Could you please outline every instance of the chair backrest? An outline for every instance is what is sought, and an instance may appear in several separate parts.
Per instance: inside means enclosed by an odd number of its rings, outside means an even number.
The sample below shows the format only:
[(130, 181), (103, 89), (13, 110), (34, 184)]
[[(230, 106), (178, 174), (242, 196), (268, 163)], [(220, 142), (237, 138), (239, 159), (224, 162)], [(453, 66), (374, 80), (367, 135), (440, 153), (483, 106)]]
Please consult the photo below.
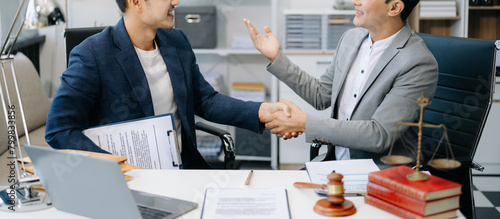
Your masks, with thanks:
[[(443, 171), (426, 166), (433, 174), (462, 184), (462, 194), (460, 198), (460, 211), (468, 218), (475, 218), (474, 198), (472, 190), (471, 165), (476, 150), (492, 103), (492, 95), (494, 91), (495, 75), (495, 61), (496, 49), (494, 40), (485, 40), (423, 34), (418, 34), (424, 41), (437, 60), (439, 71), (438, 84), (434, 98), (424, 111), (424, 123), (437, 124), (445, 124), (454, 157), (463, 164), (457, 169)], [(422, 144), (423, 152), (431, 157), (442, 136), (442, 130), (437, 129), (423, 128)], [(447, 145), (443, 142), (439, 147), (435, 158), (443, 158), (452, 156), (446, 151)]]
[[(474, 155), (482, 133), (492, 102), (495, 80), (495, 61), (496, 49), (494, 40), (486, 40), (454, 37), (425, 34), (419, 34), (435, 57), (438, 63), (439, 73), (438, 84), (434, 98), (424, 112), (424, 123), (441, 124), (446, 125), (449, 138), (455, 158), (461, 160), (471, 160)], [(442, 133), (436, 130), (424, 128), (422, 145), (426, 148), (434, 149), (440, 138)], [(446, 157), (446, 145), (441, 144), (436, 157)], [(425, 152), (432, 154), (433, 150)]]
[(69, 59), (69, 55), (72, 49), (79, 44), (88, 37), (100, 32), (107, 27), (85, 27), (83, 28), (66, 28), (64, 32), (65, 41), (66, 49), (66, 63), (68, 66)]

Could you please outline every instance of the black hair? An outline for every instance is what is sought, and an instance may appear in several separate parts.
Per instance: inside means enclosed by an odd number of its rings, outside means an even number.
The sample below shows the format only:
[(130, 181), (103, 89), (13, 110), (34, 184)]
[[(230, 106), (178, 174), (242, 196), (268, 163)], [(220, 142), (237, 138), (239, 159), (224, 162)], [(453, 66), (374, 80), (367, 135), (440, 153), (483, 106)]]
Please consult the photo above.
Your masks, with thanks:
[(127, 0), (116, 0), (116, 2), (121, 12), (124, 13), (127, 5)]

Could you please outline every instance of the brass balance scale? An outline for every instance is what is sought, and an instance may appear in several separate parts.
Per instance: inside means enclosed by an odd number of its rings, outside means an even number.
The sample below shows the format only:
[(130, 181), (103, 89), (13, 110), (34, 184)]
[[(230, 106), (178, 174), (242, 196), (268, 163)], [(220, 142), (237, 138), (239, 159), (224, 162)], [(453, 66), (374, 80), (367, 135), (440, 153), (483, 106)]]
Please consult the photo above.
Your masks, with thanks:
[[(422, 130), (424, 127), (429, 128), (439, 128), (443, 129), (443, 133), (437, 146), (428, 164), (430, 166), (436, 169), (441, 170), (449, 170), (457, 168), (462, 164), (453, 158), (454, 157), (447, 133), (447, 129), (445, 125), (441, 124), (440, 125), (426, 124), (423, 123), (423, 111), (425, 107), (429, 105), (429, 99), (422, 95), (416, 100), (420, 107), (420, 118), (418, 123), (398, 122), (397, 126), (402, 125), (411, 126), (415, 126), (419, 128), (418, 135), (418, 149), (417, 154), (416, 167), (415, 171), (407, 175), (407, 179), (414, 181), (423, 181), (429, 179), (428, 175), (421, 172), (420, 169), (422, 135)], [(406, 165), (412, 162), (413, 160), (410, 156), (396, 155), (391, 155), (394, 144), (396, 137), (401, 137), (398, 131), (393, 139), (388, 155), (381, 158), (382, 162), (388, 165), (395, 166)], [(446, 158), (434, 159), (435, 156), (443, 140), (446, 142)], [(408, 153), (407, 148), (403, 140), (403, 145)], [(449, 155), (452, 155), (450, 160)]]

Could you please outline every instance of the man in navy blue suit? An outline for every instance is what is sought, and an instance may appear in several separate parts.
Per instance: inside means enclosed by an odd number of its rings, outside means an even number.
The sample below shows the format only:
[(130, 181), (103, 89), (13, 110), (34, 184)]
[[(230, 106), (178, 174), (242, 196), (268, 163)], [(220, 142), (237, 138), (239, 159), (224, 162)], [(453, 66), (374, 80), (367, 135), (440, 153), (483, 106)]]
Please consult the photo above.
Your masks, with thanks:
[(82, 130), (95, 126), (173, 112), (175, 125), (178, 131), (179, 149), (184, 168), (210, 168), (197, 149), (194, 122), (194, 114), (211, 121), (236, 126), (260, 133), (264, 128), (263, 124), (272, 113), (279, 110), (289, 111), (288, 107), (281, 103), (262, 103), (241, 101), (218, 93), (203, 77), (196, 62), (194, 53), (188, 40), (181, 30), (172, 28), (174, 24), (173, 11), (179, 0), (115, 0), (124, 15), (114, 27), (108, 27), (100, 33), (90, 37), (74, 48), (70, 54), (68, 67), (61, 77), (61, 84), (55, 95), (47, 118), (46, 141), (54, 148), (60, 149), (67, 148), (99, 152), (105, 152), (82, 133)]

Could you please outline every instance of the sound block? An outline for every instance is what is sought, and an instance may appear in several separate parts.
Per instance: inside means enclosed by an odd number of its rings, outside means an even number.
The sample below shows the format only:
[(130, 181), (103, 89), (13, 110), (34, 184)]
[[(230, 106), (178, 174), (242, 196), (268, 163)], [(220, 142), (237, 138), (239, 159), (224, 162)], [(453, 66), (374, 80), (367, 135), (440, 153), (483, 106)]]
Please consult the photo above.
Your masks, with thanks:
[(354, 205), (351, 201), (347, 200), (346, 200), (342, 203), (337, 205), (333, 204), (330, 203), (327, 198), (325, 198), (318, 201), (317, 202), (313, 209), (317, 213), (321, 215), (333, 217), (337, 217), (348, 216), (352, 215), (356, 213), (356, 209)]

